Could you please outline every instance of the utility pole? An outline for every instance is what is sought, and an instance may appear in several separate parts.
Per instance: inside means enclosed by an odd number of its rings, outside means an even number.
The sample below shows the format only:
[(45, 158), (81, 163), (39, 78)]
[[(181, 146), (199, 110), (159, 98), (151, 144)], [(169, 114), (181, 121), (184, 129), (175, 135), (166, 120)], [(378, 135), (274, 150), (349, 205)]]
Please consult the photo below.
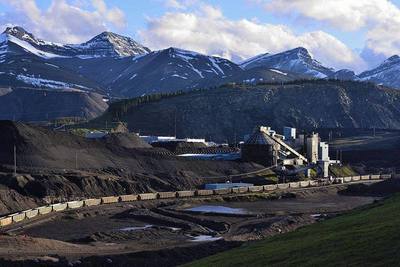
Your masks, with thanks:
[(16, 147), (14, 144), (14, 176), (17, 176), (16, 163), (16, 159), (17, 161), (16, 156)]
[(177, 137), (177, 122), (176, 111), (177, 111), (175, 108), (174, 117), (174, 133), (176, 139)]
[(75, 168), (77, 171), (78, 167), (78, 152), (75, 152)]

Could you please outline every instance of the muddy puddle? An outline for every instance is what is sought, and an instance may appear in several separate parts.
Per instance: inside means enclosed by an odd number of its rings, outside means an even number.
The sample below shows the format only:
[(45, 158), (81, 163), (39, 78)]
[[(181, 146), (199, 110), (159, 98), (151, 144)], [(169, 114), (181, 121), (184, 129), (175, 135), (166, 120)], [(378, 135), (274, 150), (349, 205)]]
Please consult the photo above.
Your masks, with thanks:
[(233, 214), (240, 215), (247, 214), (251, 213), (247, 210), (242, 208), (233, 208), (225, 206), (215, 205), (199, 205), (201, 206), (197, 206), (185, 209), (187, 211), (203, 213), (209, 213), (228, 214)]
[(187, 236), (192, 239), (189, 241), (194, 242), (211, 242), (215, 241), (220, 240), (223, 238), (221, 237), (214, 236), (208, 235), (203, 235), (195, 236), (187, 235)]

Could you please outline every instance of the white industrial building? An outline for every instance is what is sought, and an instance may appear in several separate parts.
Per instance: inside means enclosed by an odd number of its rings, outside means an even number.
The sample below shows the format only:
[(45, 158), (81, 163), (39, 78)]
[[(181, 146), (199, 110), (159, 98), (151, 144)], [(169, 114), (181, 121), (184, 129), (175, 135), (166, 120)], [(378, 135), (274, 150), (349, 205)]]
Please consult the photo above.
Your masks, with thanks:
[(309, 163), (317, 163), (319, 156), (318, 157), (320, 139), (318, 133), (312, 133), (312, 134), (307, 136), (306, 139), (306, 152), (307, 158), (309, 161)]
[(173, 136), (139, 136), (142, 140), (150, 144), (152, 143), (159, 142), (177, 142), (196, 143), (202, 143), (207, 144), (206, 140), (205, 139), (187, 138), (183, 138), (179, 139)]
[(284, 127), (283, 129), (283, 133), (285, 140), (289, 141), (291, 140), (295, 140), (296, 138), (296, 128), (288, 127)]

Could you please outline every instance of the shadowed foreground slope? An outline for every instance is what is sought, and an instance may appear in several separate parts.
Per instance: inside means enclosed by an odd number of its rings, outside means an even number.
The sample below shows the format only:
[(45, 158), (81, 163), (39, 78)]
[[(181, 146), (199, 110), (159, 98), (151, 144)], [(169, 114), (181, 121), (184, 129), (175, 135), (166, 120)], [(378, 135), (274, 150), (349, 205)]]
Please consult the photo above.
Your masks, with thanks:
[(400, 221), (400, 195), (398, 194), (380, 203), (375, 204), (326, 221), (305, 227), (293, 232), (285, 234), (247, 245), (194, 262), (186, 266), (366, 266), (397, 266), (400, 261), (400, 233), (399, 229)]

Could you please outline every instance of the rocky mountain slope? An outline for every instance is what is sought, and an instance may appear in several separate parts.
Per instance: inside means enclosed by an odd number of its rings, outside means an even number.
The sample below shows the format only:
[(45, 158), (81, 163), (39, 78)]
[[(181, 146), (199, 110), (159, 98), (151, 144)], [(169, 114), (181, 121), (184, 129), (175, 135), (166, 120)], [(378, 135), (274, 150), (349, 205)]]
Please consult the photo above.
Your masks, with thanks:
[(362, 73), (357, 76), (364, 81), (370, 81), (379, 84), (384, 84), (384, 85), (396, 88), (400, 88), (400, 58), (398, 55), (394, 55), (386, 60), (376, 68)]
[(150, 49), (140, 44), (128, 37), (123, 36), (110, 32), (104, 32), (94, 37), (85, 43), (77, 44), (61, 44), (45, 41), (35, 37), (34, 35), (26, 31), (23, 27), (7, 27), (2, 36), (10, 41), (22, 46), (26, 50), (32, 53), (45, 58), (64, 57), (79, 57), (83, 58), (98, 57), (110, 57), (133, 56), (142, 55), (150, 52)]
[(245, 69), (251, 69), (257, 67), (271, 68), (283, 71), (287, 71), (298, 74), (306, 76), (310, 76), (316, 78), (325, 78), (331, 75), (334, 71), (334, 69), (325, 67), (321, 63), (314, 59), (306, 49), (302, 47), (299, 47), (294, 49), (272, 55), (267, 53), (252, 58), (245, 61), (241, 63), (241, 67)]
[[(40, 44), (44, 41), (38, 41), (31, 35), (23, 31), (12, 30), (8, 28), (5, 32), (0, 35), (0, 85), (16, 87), (21, 86), (57, 89), (73, 88), (88, 91), (99, 91), (100, 87), (97, 83), (82, 76), (75, 72), (51, 63), (50, 59), (59, 56), (50, 52), (45, 51), (49, 49), (39, 50), (34, 46), (35, 41)], [(47, 47), (46, 43), (42, 46)]]
[(103, 97), (97, 93), (66, 89), (62, 90), (36, 89), (28, 88), (0, 88), (0, 120), (11, 118), (18, 121), (47, 121), (62, 117), (79, 117), (91, 119), (100, 115), (107, 109), (108, 105), (103, 99)]
[(328, 78), (333, 79), (341, 80), (346, 81), (352, 80), (357, 81), (361, 79), (356, 75), (354, 71), (347, 69), (341, 69), (329, 75)]
[(45, 41), (38, 38), (21, 27), (9, 27), (0, 36), (1, 63), (0, 68), (0, 85), (7, 86), (21, 86), (58, 89), (63, 88), (71, 88), (89, 91), (95, 91), (114, 96), (127, 97), (163, 92), (170, 92), (180, 90), (190, 90), (194, 88), (213, 87), (227, 82), (270, 81), (285, 81), (299, 78), (295, 75), (265, 69), (261, 71), (243, 71), (241, 67), (230, 61), (222, 58), (204, 55), (195, 52), (172, 48), (152, 52), (147, 48), (128, 37), (109, 32), (101, 33), (83, 44), (59, 44)]
[(117, 117), (128, 122), (129, 129), (151, 134), (170, 135), (174, 133), (175, 117), (178, 136), (207, 138), (216, 141), (233, 141), (235, 136), (239, 139), (250, 132), (256, 125), (269, 125), (280, 131), (283, 126), (292, 126), (304, 129), (343, 127), (341, 128), (389, 128), (400, 129), (400, 92), (368, 83), (315, 80), (311, 81), (295, 82), (282, 85), (233, 86), (195, 92), (162, 98), (136, 105), (130, 105), (126, 102), (114, 103), (104, 115), (91, 123), (102, 123), (106, 120), (112, 121)]
[[(394, 56), (386, 61), (376, 69), (357, 75), (351, 70), (336, 70), (324, 66), (310, 55), (308, 51), (301, 47), (273, 55), (267, 53), (252, 58), (238, 65), (226, 59), (206, 55), (176, 48), (169, 48), (157, 51), (153, 51), (129, 38), (108, 32), (104, 32), (82, 44), (58, 44), (41, 40), (20, 27), (7, 28), (0, 36), (0, 86), (16, 88), (26, 87), (59, 90), (69, 89), (90, 92), (94, 92), (113, 97), (134, 97), (159, 93), (164, 93), (214, 87), (229, 83), (241, 83), (253, 85), (259, 83), (279, 83), (302, 79), (319, 78), (330, 78), (342, 80), (363, 80), (396, 87), (400, 84), (398, 80), (398, 57)], [(30, 99), (24, 99), (22, 103), (28, 103)], [(30, 112), (35, 113), (42, 111), (38, 109)]]

